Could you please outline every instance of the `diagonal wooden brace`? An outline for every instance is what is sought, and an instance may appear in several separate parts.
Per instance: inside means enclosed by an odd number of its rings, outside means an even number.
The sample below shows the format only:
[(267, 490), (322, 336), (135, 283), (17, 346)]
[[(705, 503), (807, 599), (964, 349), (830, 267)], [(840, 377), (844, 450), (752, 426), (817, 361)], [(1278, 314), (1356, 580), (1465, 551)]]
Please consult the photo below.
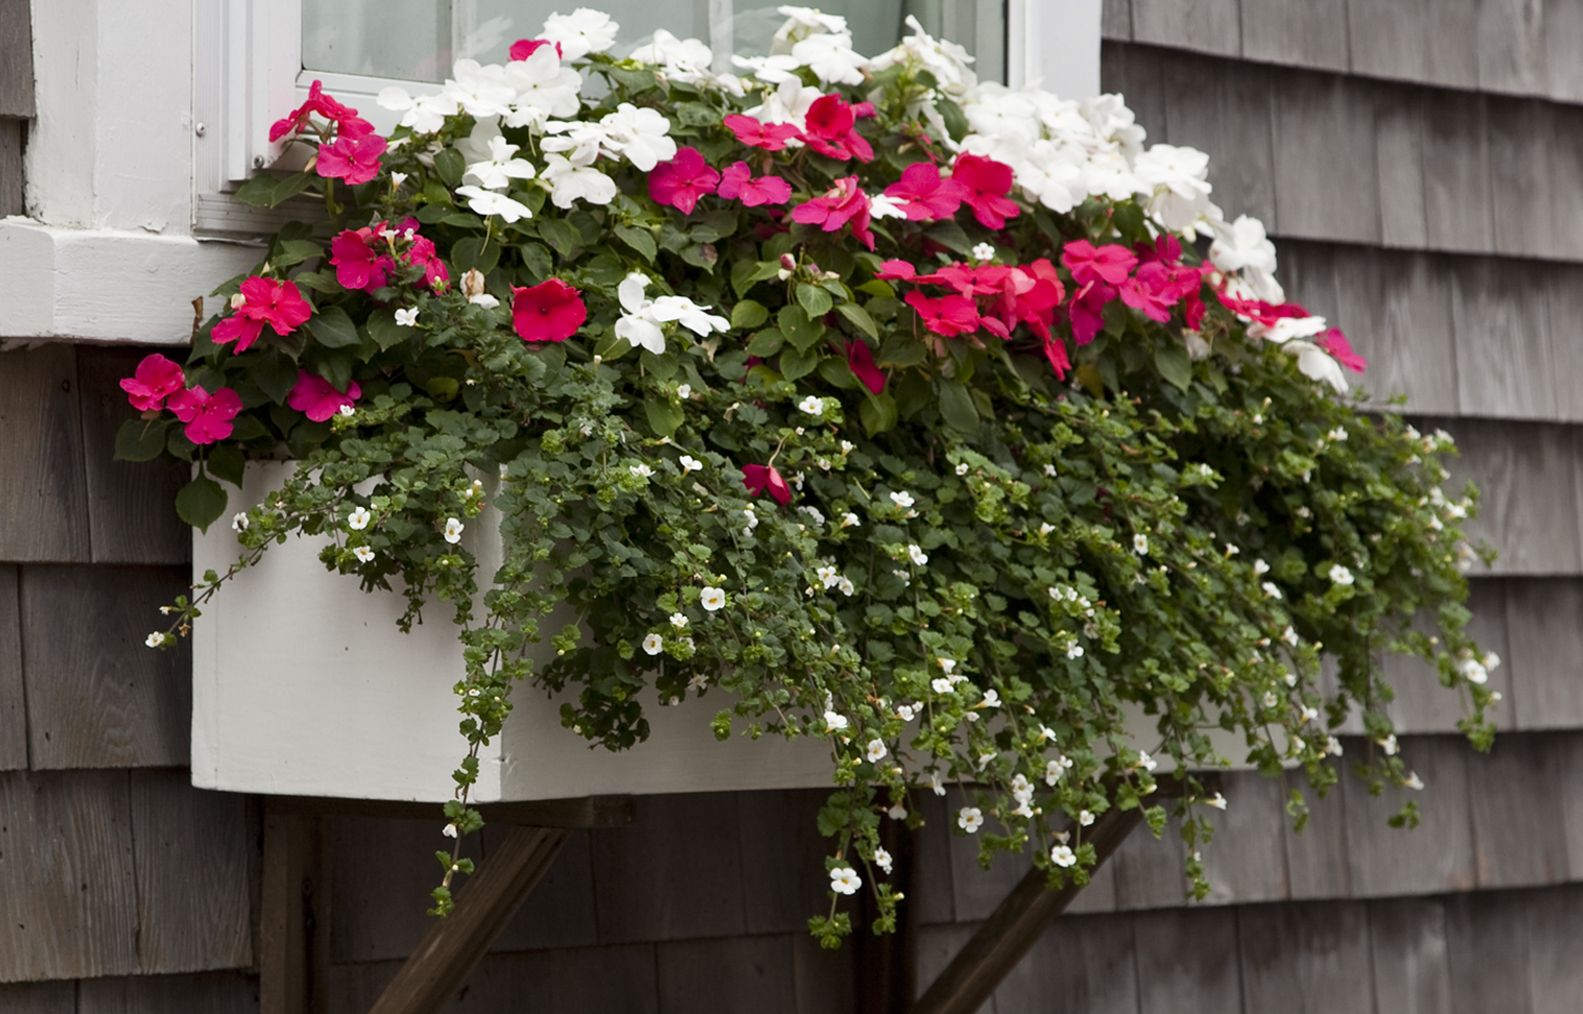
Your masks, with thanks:
[[(1030, 949), (1046, 926), (1069, 905), (1081, 888), (1071, 884), (1054, 891), (1048, 888), (1044, 871), (1033, 869), (1021, 880), (914, 1005), (911, 1014), (974, 1014), (990, 998), (994, 990)], [(1095, 870), (1108, 859), (1131, 832), (1142, 822), (1142, 810), (1137, 808), (1126, 811), (1111, 809), (1097, 820), (1087, 838), (1097, 853)]]
[(458, 896), (453, 911), (442, 920), (437, 920), (371, 1009), (370, 1014), (431, 1014), (443, 1010), (536, 884), (550, 868), (568, 834), (564, 828), (514, 826), (506, 830), (500, 844), (490, 849), (486, 858)]

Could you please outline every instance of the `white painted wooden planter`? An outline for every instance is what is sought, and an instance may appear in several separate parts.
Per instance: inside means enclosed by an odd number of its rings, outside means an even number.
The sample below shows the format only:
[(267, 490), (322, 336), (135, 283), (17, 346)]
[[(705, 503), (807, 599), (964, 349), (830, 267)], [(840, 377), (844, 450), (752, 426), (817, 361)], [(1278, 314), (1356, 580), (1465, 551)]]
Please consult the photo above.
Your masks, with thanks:
[[(192, 779), (198, 787), (252, 793), (440, 802), (453, 794), (450, 773), (465, 752), (451, 690), (460, 673), (460, 645), (442, 610), (407, 636), (394, 626), (403, 604), (395, 594), (364, 594), (354, 576), (328, 573), (317, 558), (322, 540), (301, 538), (271, 547), (260, 562), (220, 590), (193, 628)], [(709, 728), (711, 716), (730, 702), (719, 693), (668, 708), (646, 700), (651, 739), (620, 754), (594, 747), (559, 724), (558, 703), (522, 685), (504, 731), (481, 755), (481, 774), (473, 797), (480, 803), (629, 793), (636, 794), (829, 786), (832, 771), (829, 745), (814, 739), (715, 740)], [(223, 521), (194, 536), (194, 573), (227, 568), (240, 555), (236, 536)], [(486, 514), (468, 526), (464, 541), (490, 573), (500, 556), (499, 535)], [(286, 464), (251, 464), (238, 506), (254, 506), (280, 480)], [(1135, 742), (1146, 748), (1156, 739), (1150, 720), (1139, 711), (1132, 725)], [(1216, 732), (1219, 747), (1229, 758), (1244, 756), (1233, 736)]]

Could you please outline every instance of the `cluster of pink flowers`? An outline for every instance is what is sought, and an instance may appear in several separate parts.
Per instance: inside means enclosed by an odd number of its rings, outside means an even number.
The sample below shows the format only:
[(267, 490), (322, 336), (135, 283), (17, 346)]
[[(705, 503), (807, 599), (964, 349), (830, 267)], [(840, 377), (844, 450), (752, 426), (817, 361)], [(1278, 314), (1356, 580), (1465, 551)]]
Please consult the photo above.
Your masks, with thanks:
[[(321, 81), (315, 80), (310, 87), (308, 98), (302, 105), (272, 125), (269, 136), (271, 143), (312, 130), (318, 133), (321, 141), (314, 168), (320, 177), (341, 179), (352, 185), (366, 183), (377, 175), (387, 144), (385, 138), (375, 133), (373, 125), (358, 115), (358, 111), (323, 93)], [(316, 114), (328, 121), (329, 127), (316, 128), (313, 118)]]
[(336, 268), (337, 281), (345, 289), (369, 292), (385, 286), (399, 262), (423, 268), (425, 284), (439, 290), (449, 279), (449, 273), (432, 240), (418, 234), (418, 220), (408, 217), (393, 227), (382, 221), (357, 229), (344, 230), (332, 238), (330, 264)]
[(235, 343), (235, 352), (245, 352), (259, 337), (266, 323), (278, 336), (285, 337), (310, 318), (311, 308), (294, 283), (261, 276), (252, 276), (242, 282), (239, 295), (232, 300), (234, 314), (216, 323), (212, 332), (212, 339), (217, 346)]
[(194, 445), (205, 445), (230, 437), (234, 428), (234, 420), (242, 408), (242, 400), (232, 388), (222, 388), (212, 393), (199, 385), (188, 386), (186, 377), (180, 365), (160, 354), (151, 354), (143, 359), (135, 369), (133, 376), (121, 379), (120, 385), (134, 408), (151, 419), (167, 408), (184, 424), (184, 434)]

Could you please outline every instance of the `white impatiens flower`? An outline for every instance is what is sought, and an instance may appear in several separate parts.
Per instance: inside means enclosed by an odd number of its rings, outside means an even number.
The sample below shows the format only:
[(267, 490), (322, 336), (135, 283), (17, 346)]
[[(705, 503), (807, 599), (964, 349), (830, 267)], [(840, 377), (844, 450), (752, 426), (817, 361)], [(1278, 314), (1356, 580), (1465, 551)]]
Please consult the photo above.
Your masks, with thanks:
[(678, 462), (684, 474), (694, 471), (701, 471), (704, 467), (701, 461), (690, 455), (685, 454), (680, 456)]
[(507, 195), (473, 185), (465, 185), (457, 188), (457, 195), (466, 198), (468, 207), (477, 214), (484, 216), (499, 216), (509, 224), (532, 217), (532, 212), (527, 206)]
[(559, 47), (561, 58), (568, 61), (579, 59), (591, 53), (603, 53), (615, 44), (619, 27), (606, 12), (580, 7), (569, 14), (553, 13), (547, 17), (538, 36), (556, 45), (542, 47), (534, 54)]
[(394, 321), (396, 325), (401, 326), (412, 327), (416, 325), (419, 311), (415, 306), (411, 308), (399, 308), (394, 311)]
[(651, 632), (642, 640), (642, 648), (647, 654), (652, 656), (660, 654), (663, 650), (664, 644), (661, 634)]
[(490, 190), (503, 190), (509, 188), (513, 180), (531, 180), (537, 172), (527, 160), (514, 157), (520, 146), (508, 142), (503, 135), (496, 135), (489, 140), (490, 154), (488, 159), (468, 165), (464, 174), (464, 180)]
[(353, 548), (352, 553), (359, 563), (366, 564), (372, 561), (375, 557), (375, 551), (371, 548), (367, 546), (358, 546)]
[(1052, 863), (1061, 868), (1069, 868), (1076, 864), (1077, 857), (1073, 849), (1065, 844), (1058, 844), (1052, 848), (1050, 855)]
[[(399, 86), (387, 86), (376, 95), (376, 104), (385, 109), (402, 113), (399, 123), (418, 134), (434, 133), (443, 128), (447, 117), (456, 115), (460, 110), (457, 100), (448, 94), (428, 94), (413, 96)], [(392, 173), (392, 179), (396, 176), (401, 174)]]
[(249, 526), (250, 522), (249, 516), (244, 512), (239, 512), (233, 516), (231, 524), (233, 531), (240, 533), (246, 531)]
[(898, 219), (905, 219), (907, 215), (903, 202), (881, 192), (869, 195), (869, 209), (871, 217), (876, 220), (889, 218)]
[(564, 210), (570, 208), (578, 201), (600, 206), (607, 205), (617, 196), (618, 189), (614, 180), (603, 172), (588, 165), (579, 165), (557, 153), (548, 153), (545, 158), (545, 167), (539, 179), (550, 188), (552, 204)]
[(604, 147), (624, 157), (636, 168), (644, 172), (650, 171), (659, 163), (674, 158), (678, 147), (669, 134), (672, 124), (657, 110), (646, 107), (640, 108), (624, 101), (613, 112), (600, 119), (600, 125), (605, 131)]
[(630, 58), (639, 62), (658, 66), (666, 77), (687, 84), (705, 83), (713, 80), (710, 70), (713, 63), (713, 54), (709, 46), (700, 40), (693, 38), (681, 39), (665, 29), (656, 29), (649, 43), (638, 47), (629, 54)]
[(1328, 577), (1334, 584), (1344, 586), (1349, 586), (1353, 584), (1355, 579), (1350, 569), (1340, 564), (1335, 564), (1328, 570)]
[(502, 79), (513, 95), (501, 122), (506, 127), (526, 127), (540, 131), (550, 119), (576, 116), (580, 107), (579, 93), (583, 82), (582, 76), (574, 69), (564, 66), (555, 46), (539, 46), (527, 59), (510, 62), (500, 70)]
[(372, 513), (365, 507), (360, 506), (353, 509), (348, 516), (347, 525), (350, 530), (359, 531), (366, 529), (372, 519)]
[(876, 847), (874, 851), (873, 858), (875, 865), (879, 867), (884, 874), (889, 875), (893, 872), (893, 857), (884, 847)]
[(836, 733), (845, 731), (849, 726), (849, 718), (833, 710), (826, 710), (823, 716), (827, 732)]
[(617, 287), (618, 299), (625, 313), (617, 320), (614, 330), (617, 337), (624, 338), (634, 347), (641, 347), (657, 355), (666, 351), (666, 340), (663, 324), (675, 322), (703, 337), (713, 333), (723, 333), (729, 330), (729, 322), (725, 317), (707, 312), (711, 307), (701, 306), (682, 296), (661, 296), (651, 300), (645, 293), (652, 279), (639, 272), (631, 272)]
[(465, 526), (459, 518), (449, 517), (445, 523), (443, 531), (444, 540), (448, 543), (453, 545), (460, 542)]
[(928, 563), (929, 559), (928, 555), (917, 544), (909, 544), (907, 548), (907, 553), (910, 561), (916, 566), (922, 567)]
[(772, 52), (784, 52), (803, 39), (819, 34), (842, 34), (848, 31), (847, 19), (839, 15), (828, 14), (816, 8), (794, 5), (782, 5), (776, 8), (776, 13), (787, 19), (777, 30), (772, 38)]
[(824, 410), (824, 400), (815, 395), (808, 395), (799, 402), (798, 407), (804, 413), (815, 416), (823, 415)]
[[(844, 33), (822, 33), (809, 36), (793, 44), (790, 56), (797, 66), (809, 68), (821, 82), (828, 84), (862, 85), (865, 80), (864, 72), (868, 64), (868, 59), (854, 49), (852, 36)], [(773, 56), (766, 59), (776, 60)]]
[(700, 592), (700, 604), (706, 611), (714, 612), (724, 607), (726, 600), (726, 595), (723, 589), (713, 586), (705, 586)]
[(1242, 282), (1252, 297), (1274, 304), (1285, 303), (1284, 291), (1274, 277), (1277, 266), (1276, 249), (1267, 236), (1264, 224), (1258, 219), (1243, 215), (1229, 223), (1218, 223), (1213, 226), (1214, 240), (1210, 249), (1210, 261), (1223, 271), (1238, 273)]
[(1141, 185), (1139, 192), (1145, 197), (1148, 210), (1166, 228), (1179, 231), (1191, 228), (1210, 208), (1209, 195), (1212, 189), (1207, 179), (1208, 155), (1192, 148), (1157, 143), (1143, 152), (1133, 161), (1132, 170)]
[(1132, 541), (1133, 551), (1140, 556), (1149, 554), (1149, 545), (1147, 535), (1139, 533), (1134, 535)]
[(146, 647), (157, 649), (165, 646), (171, 636), (164, 632), (155, 631), (151, 633), (146, 637), (145, 642)]
[(837, 894), (848, 895), (853, 895), (861, 888), (862, 880), (854, 869), (850, 867), (836, 867), (830, 871), (830, 889)]
[(982, 812), (979, 807), (965, 806), (959, 810), (957, 821), (959, 827), (968, 834), (975, 834), (984, 823)]
[(876, 763), (884, 758), (888, 754), (888, 750), (885, 744), (882, 740), (876, 738), (868, 742), (865, 752), (867, 760), (871, 763)]

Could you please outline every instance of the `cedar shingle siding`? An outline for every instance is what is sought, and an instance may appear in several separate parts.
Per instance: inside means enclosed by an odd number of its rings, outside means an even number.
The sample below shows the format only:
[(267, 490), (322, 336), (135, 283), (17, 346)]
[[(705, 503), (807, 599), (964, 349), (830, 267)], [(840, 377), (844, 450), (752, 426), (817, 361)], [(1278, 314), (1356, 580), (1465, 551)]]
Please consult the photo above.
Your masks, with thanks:
[[(1260, 214), (1278, 237), (1288, 292), (1339, 322), (1374, 363), (1369, 384), (1407, 395), (1405, 411), (1452, 430), (1465, 450), (1459, 469), (1484, 487), (1482, 532), (1503, 554), (1476, 582), (1474, 604), (1484, 643), (1501, 653), (1501, 737), (1490, 757), (1475, 757), (1453, 730), (1458, 710), (1423, 668), (1393, 662), (1403, 752), (1428, 784), (1421, 829), (1395, 832), (1384, 823), (1401, 799), (1372, 797), (1350, 781), (1315, 805), (1310, 829), (1296, 835), (1281, 814), (1288, 785), (1238, 773), (1225, 779), (1231, 805), (1208, 852), (1213, 893), (1204, 905), (1183, 905), (1180, 843), (1134, 835), (985, 1009), (1140, 1014), (1187, 1011), (1538, 1012), (1574, 1010), (1583, 984), (1583, 343), (1583, 0), (1112, 0), (1106, 4), (1105, 87), (1126, 92), (1152, 139), (1203, 147), (1213, 155), (1217, 198), (1228, 211)], [(45, 1014), (243, 1013), (258, 1010), (255, 939), (260, 858), (259, 801), (190, 788), (187, 769), (188, 658), (140, 649), (156, 607), (183, 584), (189, 543), (167, 506), (182, 473), (108, 460), (123, 404), (115, 385), (141, 352), (51, 345), (0, 355), (0, 1011)], [(856, 952), (820, 953), (802, 927), (823, 901), (817, 791), (642, 798), (632, 828), (578, 833), (459, 998), (456, 1011), (533, 1010), (838, 1012), (853, 1009)], [(421, 935), (440, 821), (341, 818), (328, 822), (329, 1011), (364, 1011)], [(910, 898), (921, 984), (942, 967), (1023, 872), (1009, 858), (982, 872), (969, 842), (948, 833), (950, 800), (919, 800), (930, 821), (915, 843)], [(33, 109), (25, 0), (0, 0), (0, 214), (22, 211), (21, 148)]]

